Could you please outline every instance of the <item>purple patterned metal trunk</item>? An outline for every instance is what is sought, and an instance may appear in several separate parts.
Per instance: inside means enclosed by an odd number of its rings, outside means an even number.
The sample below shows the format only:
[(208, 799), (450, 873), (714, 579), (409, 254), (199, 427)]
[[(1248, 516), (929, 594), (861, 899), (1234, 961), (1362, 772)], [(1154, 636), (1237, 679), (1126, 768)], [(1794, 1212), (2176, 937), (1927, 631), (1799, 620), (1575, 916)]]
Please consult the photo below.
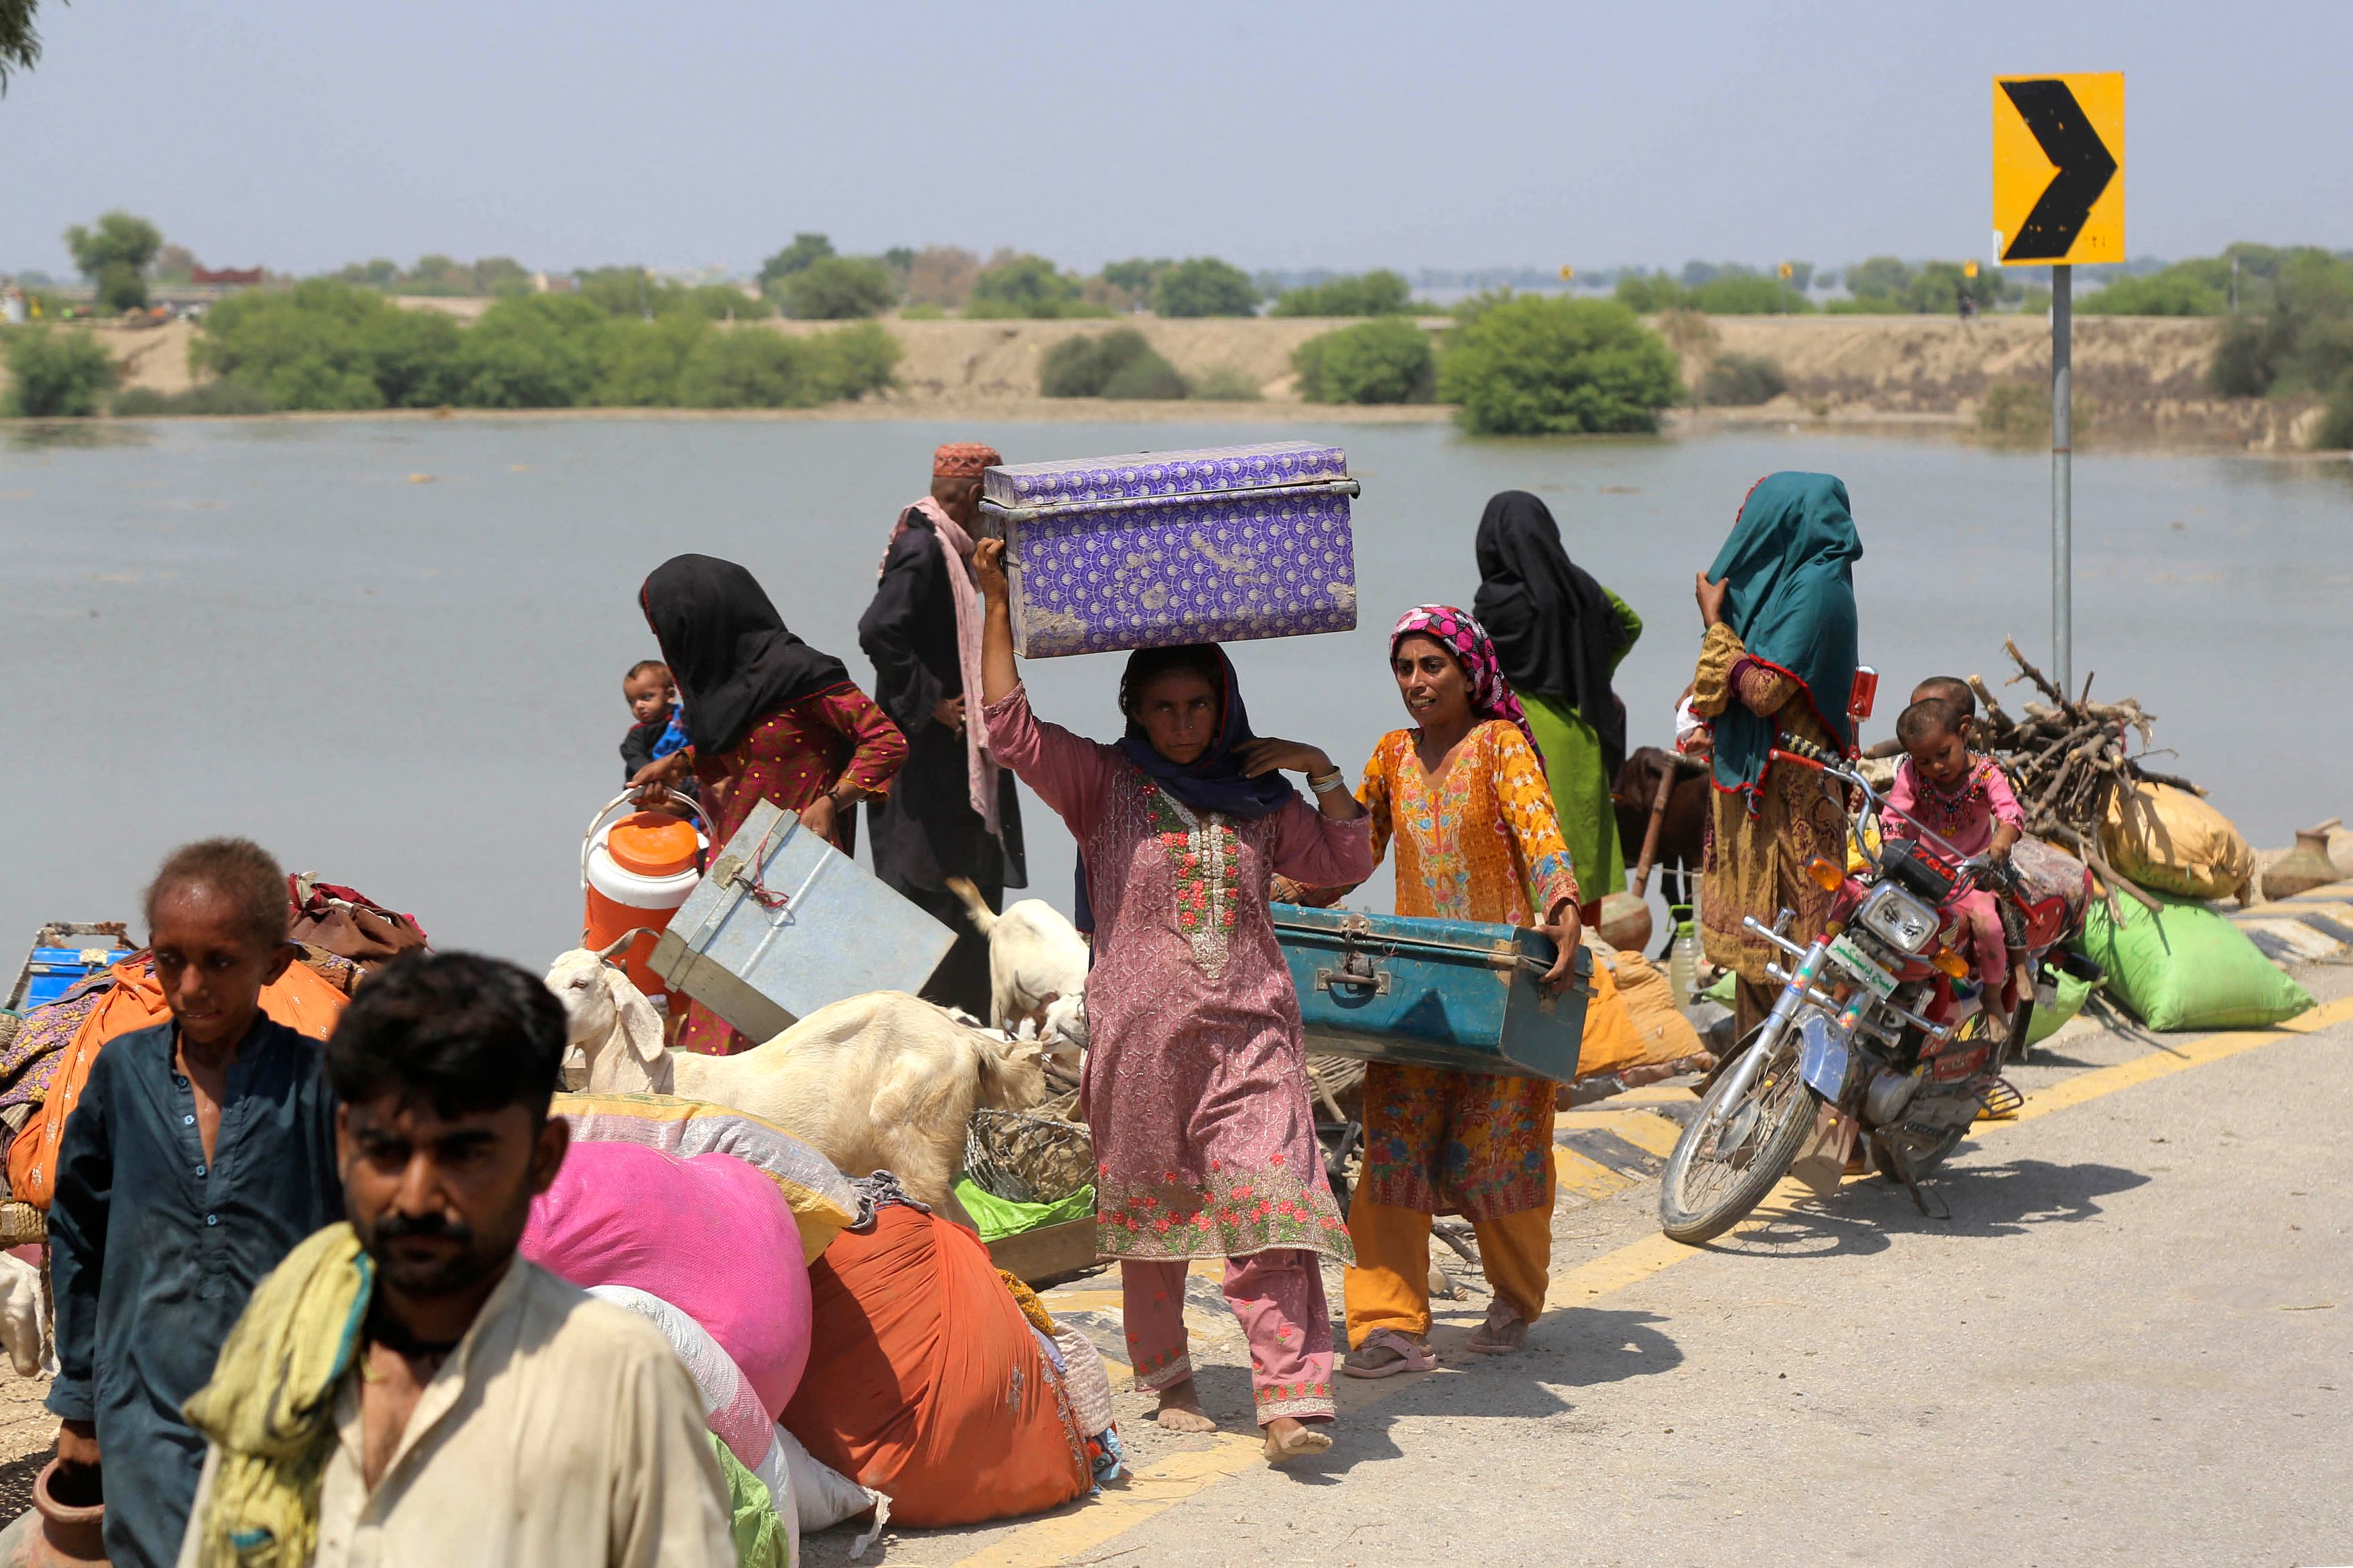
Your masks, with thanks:
[(1017, 653), (1035, 658), (1206, 641), (1238, 641), (1354, 629), (1356, 606), (1349, 500), (1356, 492), (1341, 447), (1318, 443), (1285, 443), (1081, 459), (989, 468), (984, 478), (983, 513), (1004, 523), (1008, 543), (1010, 605)]

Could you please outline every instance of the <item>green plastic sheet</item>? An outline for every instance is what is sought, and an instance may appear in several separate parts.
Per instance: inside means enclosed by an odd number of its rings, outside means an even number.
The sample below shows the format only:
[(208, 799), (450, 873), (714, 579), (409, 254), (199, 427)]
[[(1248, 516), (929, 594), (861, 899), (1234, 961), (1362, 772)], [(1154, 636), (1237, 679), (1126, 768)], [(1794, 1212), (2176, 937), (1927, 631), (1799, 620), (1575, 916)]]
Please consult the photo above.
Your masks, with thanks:
[(1053, 1204), (1021, 1203), (997, 1196), (977, 1186), (969, 1177), (959, 1177), (953, 1190), (976, 1226), (980, 1238), (986, 1243), (1047, 1226), (1085, 1218), (1094, 1212), (1094, 1188), (1091, 1184)]

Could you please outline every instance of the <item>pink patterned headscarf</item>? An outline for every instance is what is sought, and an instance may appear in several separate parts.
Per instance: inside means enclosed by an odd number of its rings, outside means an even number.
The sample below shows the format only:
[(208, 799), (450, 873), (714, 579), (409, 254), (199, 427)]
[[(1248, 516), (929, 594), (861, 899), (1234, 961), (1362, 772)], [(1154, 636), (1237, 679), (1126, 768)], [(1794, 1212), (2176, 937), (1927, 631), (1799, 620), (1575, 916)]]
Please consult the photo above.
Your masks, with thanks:
[(1454, 606), (1434, 604), (1419, 605), (1401, 616), (1393, 627), (1390, 641), (1393, 658), (1398, 643), (1409, 634), (1430, 637), (1453, 653), (1464, 670), (1469, 684), (1470, 705), (1476, 719), (1506, 721), (1517, 726), (1542, 763), (1543, 754), (1523, 710), (1505, 679), (1489, 634), (1471, 614)]

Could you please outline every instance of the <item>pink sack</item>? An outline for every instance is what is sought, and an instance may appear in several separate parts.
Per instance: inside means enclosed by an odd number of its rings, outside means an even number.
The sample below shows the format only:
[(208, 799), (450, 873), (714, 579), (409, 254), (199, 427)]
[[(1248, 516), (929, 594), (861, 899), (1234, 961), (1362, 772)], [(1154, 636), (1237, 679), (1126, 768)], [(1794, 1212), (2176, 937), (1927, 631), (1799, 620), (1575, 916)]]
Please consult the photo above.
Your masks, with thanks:
[(780, 1413), (801, 1382), (811, 1336), (811, 1296), (797, 1220), (774, 1182), (755, 1167), (727, 1154), (712, 1153), (681, 1159), (633, 1143), (574, 1143), (551, 1189), (534, 1200), (521, 1249), (525, 1257), (584, 1289), (617, 1284), (644, 1290), (677, 1307), (702, 1326), (744, 1373), (771, 1419)]

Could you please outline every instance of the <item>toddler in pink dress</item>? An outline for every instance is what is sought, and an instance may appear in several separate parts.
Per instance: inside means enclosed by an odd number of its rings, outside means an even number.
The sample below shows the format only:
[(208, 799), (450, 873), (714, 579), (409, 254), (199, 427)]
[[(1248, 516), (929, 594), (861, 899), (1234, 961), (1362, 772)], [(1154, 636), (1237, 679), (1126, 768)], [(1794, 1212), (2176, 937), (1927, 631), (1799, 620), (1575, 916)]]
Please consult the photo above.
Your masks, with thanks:
[[(1934, 697), (1915, 701), (1898, 719), (1898, 737), (1907, 752), (1889, 795), (1885, 835), (1889, 839), (1917, 838), (1915, 822), (1966, 855), (2005, 859), (2024, 830), (2023, 814), (2000, 767), (1989, 758), (1968, 749), (1971, 720), (1949, 701)], [(1979, 888), (1963, 896), (1956, 906), (1968, 930), (1978, 975), (1989, 998), (1999, 994), (2008, 978), (2008, 954), (1994, 895)]]

